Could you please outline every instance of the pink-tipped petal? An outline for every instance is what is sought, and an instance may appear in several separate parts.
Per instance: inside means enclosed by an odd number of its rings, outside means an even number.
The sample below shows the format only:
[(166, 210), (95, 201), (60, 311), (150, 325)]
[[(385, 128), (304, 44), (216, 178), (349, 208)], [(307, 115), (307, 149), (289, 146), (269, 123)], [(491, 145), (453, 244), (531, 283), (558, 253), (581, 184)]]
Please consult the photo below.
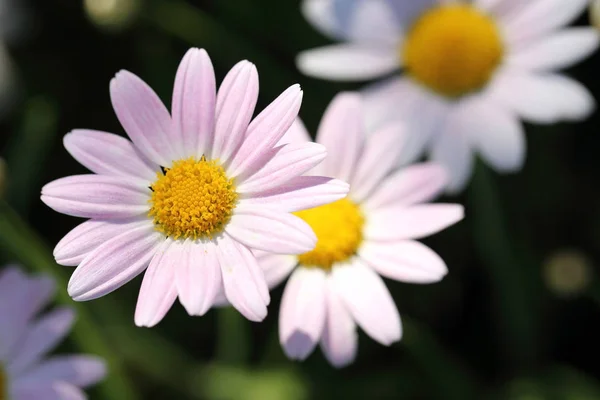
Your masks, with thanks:
[(190, 316), (192, 315), (202, 316), (211, 308), (217, 295), (222, 289), (222, 274), (217, 254), (218, 250), (214, 242), (210, 240), (202, 241), (198, 241), (186, 240), (184, 244), (184, 256), (178, 266), (176, 273), (176, 283), (180, 301)]
[(364, 230), (365, 237), (372, 240), (392, 241), (406, 239), (417, 239), (425, 237), (438, 232), (454, 224), (463, 219), (464, 215), (464, 210), (463, 206), (456, 204), (423, 204), (409, 207), (400, 206), (396, 207), (390, 207), (380, 210), (372, 211), (367, 218)]
[(271, 210), (264, 207), (257, 207), (238, 205), (225, 230), (230, 235), (239, 242), (251, 248), (281, 254), (301, 254), (313, 249), (317, 243), (317, 239), (311, 227), (301, 219), (291, 214), (277, 210)]
[(174, 127), (174, 134), (178, 136), (178, 141), (181, 148), (180, 153), (184, 157), (200, 157), (204, 154), (210, 155), (210, 150), (212, 146), (215, 121), (216, 97), (216, 86), (214, 70), (210, 58), (204, 49), (192, 48), (186, 53), (179, 66), (175, 80), (172, 103), (172, 115)]
[(51, 383), (56, 381), (60, 381), (81, 387), (86, 387), (94, 384), (100, 381), (106, 376), (107, 372), (106, 364), (103, 359), (98, 357), (82, 355), (61, 355), (49, 358), (25, 373), (24, 375), (19, 377), (19, 381), (34, 384)]
[(267, 306), (270, 300), (268, 289), (263, 273), (258, 264), (255, 257), (250, 250), (230, 237), (225, 234), (218, 238), (218, 257), (221, 268), (225, 296), (231, 304), (247, 318), (252, 321), (259, 322), (263, 320), (267, 314)]
[(228, 173), (236, 178), (238, 176), (247, 177), (259, 170), (268, 160), (264, 156), (270, 149), (274, 147), (287, 131), (297, 117), (302, 100), (302, 92), (298, 84), (291, 86), (260, 113), (249, 125), (246, 136), (228, 168)]
[(90, 174), (91, 175), (77, 175), (61, 178), (45, 185), (42, 189), (41, 201), (56, 211), (68, 215), (86, 218), (108, 219), (127, 218), (136, 216), (149, 212), (148, 198), (150, 190), (146, 187), (135, 186), (125, 178)]
[(8, 371), (13, 376), (18, 375), (30, 367), (61, 342), (70, 330), (75, 318), (75, 314), (73, 310), (68, 308), (58, 308), (43, 316), (31, 326), (22, 338), (21, 338), (18, 351), (14, 351), (13, 358), (8, 361)]
[(212, 158), (218, 158), (222, 163), (226, 163), (233, 155), (244, 139), (256, 105), (259, 90), (258, 75), (255, 65), (247, 61), (241, 61), (233, 67), (224, 79), (219, 89), (217, 97), (215, 133), (212, 154)]
[(328, 157), (322, 162), (322, 168), (325, 174), (351, 183), (360, 157), (362, 153), (365, 140), (365, 128), (362, 111), (362, 103), (359, 95), (355, 93), (344, 92), (339, 94), (331, 101), (324, 114), (318, 129), (316, 141), (326, 147), (328, 151)]
[(321, 338), (320, 345), (326, 357), (333, 366), (337, 368), (341, 368), (346, 366), (353, 362), (357, 354), (358, 342), (358, 335), (356, 331), (356, 324), (339, 295), (335, 290), (332, 279), (327, 279), (328, 288), (326, 291), (326, 311), (327, 313), (323, 333)]
[(140, 223), (141, 219), (136, 219), (132, 220), (117, 220), (113, 221), (93, 220), (89, 220), (77, 226), (63, 237), (58, 243), (54, 249), (53, 254), (58, 264), (69, 266), (75, 266), (81, 263), (86, 256), (93, 250), (110, 239), (134, 228)]
[(88, 398), (83, 391), (77, 387), (68, 383), (62, 382), (55, 382), (52, 386), (57, 395), (59, 400), (85, 400)]
[(147, 268), (156, 250), (165, 239), (164, 235), (157, 231), (151, 221), (143, 221), (139, 226), (108, 241), (90, 253), (75, 270), (70, 279), (68, 286), (68, 292), (75, 301), (86, 301), (101, 297), (117, 289), (138, 275)]
[(393, 123), (381, 128), (369, 136), (365, 144), (364, 150), (362, 155), (358, 161), (356, 172), (352, 180), (352, 191), (351, 196), (357, 203), (361, 203), (383, 182), (385, 182), (384, 178), (390, 173), (397, 164), (401, 153), (406, 134), (404, 125), (400, 123)]
[(279, 285), (282, 281), (286, 279), (297, 265), (298, 261), (296, 256), (276, 254), (260, 251), (253, 251), (253, 252), (257, 258), (259, 265), (263, 271), (268, 285), (271, 289)]
[(349, 188), (348, 184), (339, 180), (325, 177), (315, 176), (300, 176), (289, 181), (276, 188), (263, 192), (254, 194), (250, 197), (240, 200), (240, 206), (244, 205), (253, 206), (262, 206), (282, 211), (291, 212), (312, 208), (344, 198), (348, 194)]
[(287, 144), (280, 148), (276, 149), (276, 154), (256, 173), (245, 180), (237, 187), (237, 191), (242, 194), (263, 192), (276, 187), (308, 171), (325, 159), (327, 153), (325, 147), (319, 144), (313, 143), (304, 143), (300, 144)]
[(402, 333), (400, 316), (392, 298), (382, 279), (374, 271), (355, 259), (351, 264), (335, 267), (332, 272), (333, 284), (350, 313), (359, 326), (372, 338), (380, 343), (388, 346), (401, 339)]
[(63, 139), (63, 143), (68, 152), (81, 164), (96, 174), (123, 177), (131, 179), (146, 187), (156, 179), (156, 173), (160, 170), (160, 166), (150, 161), (144, 156), (139, 151), (129, 140), (114, 134), (99, 131), (82, 129), (70, 131)]
[(385, 207), (402, 205), (407, 206), (416, 204), (429, 202), (443, 192), (448, 179), (446, 170), (441, 166), (434, 163), (422, 163), (409, 166), (398, 171), (383, 181), (380, 187), (376, 189), (370, 197), (365, 200), (365, 207), (368, 209), (376, 209)]
[(146, 327), (152, 327), (159, 323), (170, 309), (177, 298), (177, 292), (175, 280), (177, 270), (181, 267), (180, 263), (183, 255), (183, 247), (181, 242), (167, 238), (156, 251), (144, 275), (137, 302), (134, 321), (137, 326)]
[(326, 298), (326, 274), (324, 270), (317, 268), (305, 268), (299, 267), (291, 276), (284, 290), (279, 317), (279, 337), (285, 353), (292, 360), (304, 360), (313, 351), (321, 336), (325, 322), (326, 314), (325, 302)]
[(447, 273), (447, 269), (446, 265), (439, 255), (425, 245), (415, 241), (408, 241), (386, 242), (365, 241), (358, 253), (360, 257), (376, 271), (380, 274), (388, 278), (403, 282), (416, 283), (430, 283), (440, 281)]
[(65, 382), (46, 382), (37, 384), (28, 382), (23, 382), (17, 381), (10, 390), (10, 398), (17, 400), (86, 400), (87, 398), (84, 392), (83, 392), (75, 386)]
[(296, 118), (291, 126), (281, 139), (278, 141), (277, 145), (289, 144), (290, 143), (295, 144), (299, 144), (303, 143), (312, 142), (311, 138), (304, 124), (299, 117)]
[(111, 100), (116, 114), (121, 124), (135, 145), (147, 158), (164, 167), (170, 167), (173, 160), (179, 158), (174, 143), (175, 138), (172, 134), (172, 122), (168, 111), (156, 93), (143, 81), (135, 75), (127, 71), (122, 70), (111, 80), (110, 87)]

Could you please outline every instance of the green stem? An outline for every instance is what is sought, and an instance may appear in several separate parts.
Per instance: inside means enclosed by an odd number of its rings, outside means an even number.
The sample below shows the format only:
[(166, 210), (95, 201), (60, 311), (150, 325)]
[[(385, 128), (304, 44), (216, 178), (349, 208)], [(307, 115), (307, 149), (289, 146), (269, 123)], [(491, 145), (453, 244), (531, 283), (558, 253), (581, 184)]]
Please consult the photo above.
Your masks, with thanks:
[(51, 251), (42, 241), (20, 218), (4, 201), (0, 201), (0, 247), (15, 258), (20, 263), (31, 270), (51, 275), (56, 279), (58, 286), (64, 289), (58, 291), (57, 296), (58, 302), (69, 305), (77, 311), (77, 321), (71, 333), (71, 338), (81, 351), (98, 355), (104, 358), (108, 364), (109, 372), (107, 379), (100, 383), (98, 388), (102, 394), (102, 399), (113, 400), (135, 400), (139, 398), (125, 371), (123, 361), (107, 342), (98, 326), (94, 322), (86, 307), (79, 303), (74, 303), (70, 298), (65, 290), (68, 280), (67, 270), (58, 266), (50, 255)]
[(505, 223), (497, 191), (489, 170), (480, 162), (475, 171), (468, 197), (467, 220), (471, 221), (476, 249), (483, 261), (482, 265), (488, 273), (492, 299), (496, 307), (498, 336), (501, 340), (502, 353), (510, 363), (523, 367), (532, 363), (537, 351), (535, 325), (535, 314), (530, 293), (528, 293), (526, 267), (521, 257), (517, 257), (515, 249)]

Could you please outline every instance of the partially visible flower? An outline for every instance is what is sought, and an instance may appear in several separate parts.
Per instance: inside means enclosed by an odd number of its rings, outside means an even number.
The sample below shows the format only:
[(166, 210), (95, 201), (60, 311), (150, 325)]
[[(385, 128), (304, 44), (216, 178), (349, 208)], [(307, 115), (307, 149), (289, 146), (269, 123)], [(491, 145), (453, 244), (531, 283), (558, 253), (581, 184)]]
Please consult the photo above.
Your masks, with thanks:
[(146, 270), (140, 291), (135, 317), (136, 325), (152, 326), (161, 321), (178, 297), (190, 315), (203, 315), (212, 306), (216, 295), (223, 289), (228, 300), (248, 319), (260, 322), (266, 315), (270, 297), (264, 275), (250, 249), (299, 254), (314, 248), (317, 239), (309, 226), (290, 212), (328, 203), (344, 197), (349, 189), (346, 183), (330, 178), (300, 176), (325, 158), (325, 147), (311, 143), (276, 145), (298, 115), (303, 93), (297, 84), (289, 88), (252, 120), (258, 94), (258, 76), (255, 66), (247, 61), (240, 62), (227, 74), (217, 93), (212, 63), (205, 50), (191, 49), (182, 60), (176, 75), (171, 115), (153, 90), (138, 77), (126, 71), (120, 71), (110, 84), (111, 97), (116, 114), (132, 142), (113, 134), (89, 130), (76, 130), (64, 136), (64, 144), (71, 155), (94, 173), (57, 179), (43, 187), (41, 199), (49, 206), (62, 213), (90, 219), (69, 232), (56, 246), (53, 254), (59, 264), (78, 266), (69, 281), (68, 292), (77, 301), (93, 300), (110, 293)]
[[(301, 360), (307, 357), (319, 343), (328, 360), (338, 368), (353, 361), (357, 348), (356, 324), (373, 339), (387, 346), (401, 338), (401, 325), (399, 313), (389, 292), (379, 274), (402, 282), (427, 283), (439, 281), (448, 272), (444, 261), (430, 249), (415, 240), (437, 232), (463, 219), (463, 207), (455, 204), (428, 204), (444, 187), (447, 181), (444, 168), (431, 163), (417, 164), (394, 172), (394, 167), (405, 133), (400, 125), (392, 125), (378, 130), (367, 138), (364, 134), (361, 102), (356, 94), (344, 93), (337, 96), (325, 112), (317, 133), (317, 141), (328, 149), (328, 158), (309, 173), (330, 175), (350, 183), (350, 191), (347, 198), (328, 204), (295, 213), (313, 228), (319, 241), (314, 249), (298, 256), (263, 253), (257, 254), (270, 286), (275, 286), (291, 274), (283, 294), (279, 322), (280, 341), (288, 357)], [(311, 140), (299, 120), (283, 139), (284, 143), (305, 143)]]
[(69, 333), (75, 317), (73, 310), (66, 308), (58, 308), (41, 316), (36, 315), (48, 304), (54, 293), (55, 285), (52, 279), (45, 277), (29, 277), (23, 274), (19, 268), (11, 266), (0, 271), (0, 400), (44, 400), (85, 399), (85, 394), (80, 390), (101, 381), (106, 374), (105, 364), (100, 358), (89, 355), (65, 355), (47, 356), (64, 338)]
[(589, 116), (596, 106), (594, 100), (586, 88), (579, 83), (554, 71), (572, 66), (596, 50), (599, 42), (599, 33), (592, 27), (563, 28), (584, 11), (589, 0), (475, 0), (471, 1), (419, 0), (305, 0), (302, 8), (308, 20), (324, 33), (345, 43), (328, 46), (303, 52), (298, 57), (298, 67), (307, 75), (336, 80), (367, 80), (384, 77), (401, 69), (405, 74), (387, 79), (365, 90), (368, 115), (373, 125), (398, 118), (410, 124), (411, 137), (402, 158), (410, 162), (426, 150), (432, 160), (445, 166), (450, 173), (449, 192), (460, 191), (470, 179), (475, 152), (500, 173), (520, 170), (525, 160), (526, 148), (523, 127), (519, 119), (536, 123), (554, 123), (561, 120), (580, 120)]

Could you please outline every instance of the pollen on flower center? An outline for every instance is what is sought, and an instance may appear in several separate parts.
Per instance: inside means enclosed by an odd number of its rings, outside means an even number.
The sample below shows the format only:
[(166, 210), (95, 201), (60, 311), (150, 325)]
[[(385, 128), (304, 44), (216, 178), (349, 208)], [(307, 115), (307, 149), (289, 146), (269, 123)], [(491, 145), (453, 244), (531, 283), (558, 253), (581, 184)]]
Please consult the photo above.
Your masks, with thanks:
[(344, 261), (355, 254), (363, 239), (362, 230), (364, 223), (364, 218), (358, 205), (346, 198), (329, 204), (306, 210), (299, 211), (294, 214), (302, 219), (311, 226), (316, 235), (318, 240), (315, 248), (311, 251), (303, 254), (298, 257), (300, 263), (307, 267), (315, 267), (330, 270), (334, 263)]
[(153, 217), (158, 230), (173, 238), (191, 238), (210, 237), (214, 234), (220, 232), (231, 216), (236, 204), (238, 196), (232, 179), (228, 179), (222, 166), (215, 160), (207, 161), (203, 156), (199, 161), (193, 158), (176, 161), (170, 169), (166, 169), (164, 174), (158, 172), (156, 181), (151, 185), (152, 195), (150, 200), (151, 208), (149, 215)]
[(504, 53), (502, 38), (495, 21), (472, 6), (465, 4), (455, 4), (436, 7), (420, 16), (408, 31), (408, 35), (400, 51), (407, 73), (419, 82), (437, 93), (449, 97), (458, 97), (480, 89), (487, 83), (502, 60)]

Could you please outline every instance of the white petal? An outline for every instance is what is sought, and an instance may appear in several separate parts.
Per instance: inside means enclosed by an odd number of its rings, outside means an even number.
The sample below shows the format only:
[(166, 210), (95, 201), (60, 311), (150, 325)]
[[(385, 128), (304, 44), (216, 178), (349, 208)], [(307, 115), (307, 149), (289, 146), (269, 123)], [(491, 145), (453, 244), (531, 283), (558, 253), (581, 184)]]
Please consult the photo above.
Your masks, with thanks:
[(418, 242), (414, 241), (380, 242), (366, 241), (359, 250), (359, 256), (376, 271), (385, 277), (403, 282), (416, 283), (430, 283), (440, 281), (447, 273), (447, 268), (444, 262), (439, 256), (428, 247)]
[(339, 295), (335, 290), (332, 279), (328, 279), (327, 283), (328, 287), (326, 291), (326, 300), (327, 314), (320, 345), (326, 357), (333, 366), (339, 368), (346, 366), (354, 361), (357, 352), (358, 344), (358, 335), (356, 331), (356, 325), (351, 315)]
[(182, 247), (181, 242), (167, 238), (156, 251), (145, 273), (139, 293), (134, 319), (137, 326), (153, 327), (161, 321), (172, 306), (177, 297), (177, 292), (175, 282), (176, 271), (181, 267), (180, 262), (182, 255)]
[(143, 221), (138, 227), (113, 238), (97, 248), (89, 254), (75, 270), (70, 279), (68, 286), (68, 292), (75, 301), (86, 301), (101, 297), (117, 289), (138, 275), (147, 268), (156, 250), (165, 239), (164, 235), (156, 231), (151, 221)]
[(275, 153), (273, 157), (256, 173), (246, 179), (237, 186), (237, 192), (241, 194), (262, 192), (276, 187), (308, 171), (324, 160), (327, 154), (325, 147), (316, 143), (300, 143), (296, 144), (288, 144), (278, 148), (274, 149)]
[(438, 232), (456, 223), (464, 218), (464, 210), (463, 206), (455, 204), (421, 204), (408, 207), (403, 206), (389, 207), (380, 210), (376, 210), (369, 213), (364, 230), (364, 234), (366, 238), (374, 240), (385, 240), (416, 239), (425, 237)]
[(184, 256), (177, 267), (177, 289), (180, 301), (190, 315), (204, 315), (212, 306), (217, 295), (222, 289), (222, 285), (221, 270), (217, 254), (218, 250), (214, 242), (210, 240), (200, 241), (196, 241), (186, 240), (184, 247), (185, 251)]
[(392, 47), (376, 47), (368, 45), (352, 44), (337, 44), (300, 52), (296, 60), (296, 65), (301, 72), (309, 76), (325, 79), (343, 81), (359, 81), (368, 80), (383, 76), (396, 70), (400, 67), (399, 57), (396, 50)]
[(191, 48), (186, 54), (179, 65), (177, 73), (173, 92), (172, 107), (174, 130), (180, 148), (178, 153), (185, 157), (199, 157), (204, 154), (209, 155), (213, 140), (213, 133), (215, 124), (216, 86), (214, 71), (210, 58), (204, 49)]
[(255, 207), (238, 205), (225, 230), (230, 235), (236, 240), (251, 248), (281, 254), (301, 254), (311, 250), (315, 247), (317, 239), (312, 229), (301, 219), (291, 214), (276, 210), (271, 210), (264, 207)]
[(401, 153), (406, 133), (404, 125), (400, 123), (392, 123), (372, 134), (367, 139), (363, 153), (360, 158), (355, 174), (352, 180), (352, 191), (351, 196), (357, 203), (361, 203), (365, 199), (385, 180), (384, 178), (390, 173), (397, 163)]
[(291, 212), (312, 208), (338, 200), (346, 197), (349, 189), (349, 185), (342, 181), (330, 178), (317, 176), (301, 176), (291, 180), (276, 188), (264, 192), (253, 194), (251, 197), (240, 200), (239, 205), (262, 206), (282, 211)]
[(312, 140), (304, 124), (299, 117), (296, 118), (291, 126), (285, 134), (280, 140), (277, 144), (278, 146), (290, 143), (294, 144), (298, 144), (310, 142), (312, 143)]
[(370, 337), (384, 345), (389, 345), (401, 339), (402, 333), (400, 318), (398, 311), (391, 296), (382, 279), (372, 270), (364, 265), (360, 261), (355, 259), (352, 264), (335, 267), (332, 272), (332, 277), (336, 290), (340, 295), (345, 305), (357, 323)]
[(271, 289), (279, 285), (282, 281), (286, 279), (298, 264), (297, 256), (276, 254), (259, 251), (253, 251), (261, 268), (263, 271), (268, 285)]
[(91, 130), (74, 130), (63, 137), (63, 142), (66, 149), (76, 160), (94, 173), (107, 175), (127, 177), (134, 180), (141, 180), (140, 184), (147, 186), (149, 182), (155, 181), (157, 172), (161, 170), (159, 166), (142, 155), (132, 142), (120, 136), (109, 133)]
[(462, 190), (468, 182), (472, 173), (474, 158), (472, 148), (464, 131), (466, 129), (460, 108), (450, 113), (443, 129), (437, 136), (433, 142), (430, 154), (431, 160), (441, 165), (448, 173), (449, 180), (446, 189), (450, 193), (456, 193)]
[(445, 169), (440, 165), (433, 163), (418, 163), (402, 169), (393, 174), (383, 181), (382, 183), (365, 202), (365, 208), (373, 210), (378, 208), (399, 205), (404, 205), (406, 206), (431, 201), (443, 191), (448, 181), (448, 175)]
[(218, 158), (222, 163), (226, 163), (236, 151), (243, 141), (254, 111), (258, 97), (259, 86), (258, 75), (255, 65), (247, 61), (241, 61), (233, 67), (224, 79), (217, 94), (216, 121), (212, 154), (212, 158)]
[(344, 181), (351, 182), (364, 146), (365, 138), (365, 129), (362, 111), (362, 103), (360, 97), (357, 93), (344, 92), (335, 96), (327, 108), (323, 116), (317, 132), (316, 141), (325, 146), (328, 152), (328, 157), (322, 162), (322, 170), (328, 175)]
[(263, 273), (258, 264), (254, 255), (245, 246), (238, 243), (233, 239), (227, 235), (223, 235), (217, 239), (218, 251), (218, 256), (221, 267), (224, 290), (226, 297), (233, 306), (247, 318), (252, 321), (258, 322), (263, 320), (267, 314), (267, 306), (270, 300), (268, 289)]
[(478, 98), (463, 104), (460, 119), (461, 128), (474, 148), (479, 151), (481, 155), (492, 167), (501, 172), (514, 172), (521, 169), (525, 160), (526, 152), (525, 134), (521, 123), (511, 111), (494, 103), (488, 99)]
[(94, 220), (89, 220), (77, 226), (63, 237), (56, 246), (53, 253), (57, 263), (68, 266), (75, 266), (81, 263), (84, 258), (93, 250), (110, 239), (134, 228), (143, 220), (141, 219), (135, 219), (133, 220), (116, 220), (112, 221)]
[(73, 310), (68, 308), (57, 308), (42, 317), (32, 325), (21, 339), (19, 346), (19, 350), (14, 352), (14, 357), (8, 362), (8, 370), (11, 376), (18, 375), (38, 361), (42, 357), (60, 343), (69, 332), (74, 321), (75, 315)]
[[(350, 41), (375, 45), (388, 45), (399, 49), (402, 37), (402, 28), (395, 14), (390, 1), (386, 0), (363, 0), (355, 2), (355, 5), (348, 15), (347, 21), (342, 21), (342, 25), (346, 38)], [(338, 4), (345, 1), (338, 0)]]
[(600, 42), (600, 35), (595, 28), (571, 28), (553, 34), (522, 49), (516, 50), (510, 55), (506, 62), (509, 66), (521, 68), (529, 70), (548, 70), (568, 68), (582, 60), (588, 56), (597, 49)]
[(335, 0), (304, 0), (301, 4), (301, 10), (305, 18), (319, 30), (324, 34), (336, 38), (342, 38), (342, 32), (334, 7)]
[(590, 0), (537, 0), (532, 1), (511, 19), (507, 21), (504, 30), (506, 32), (508, 42), (512, 44), (517, 44), (531, 41), (544, 35), (571, 22), (584, 11)]
[(326, 272), (319, 268), (307, 268), (299, 267), (291, 276), (284, 290), (282, 298), (279, 320), (279, 337), (285, 353), (290, 358), (296, 360), (303, 360), (313, 351), (321, 336), (325, 321), (326, 299), (325, 294)]
[(587, 118), (595, 109), (595, 101), (587, 89), (579, 83), (569, 78), (556, 74), (547, 73), (543, 74), (507, 72), (498, 76), (490, 88), (488, 94), (492, 99), (507, 108), (512, 110), (524, 119), (531, 122), (552, 124), (562, 120), (578, 121)]
[(110, 93), (113, 107), (121, 124), (138, 149), (149, 159), (158, 164), (165, 167), (170, 167), (172, 161), (178, 158), (176, 149), (172, 142), (173, 141), (171, 117), (161, 100), (149, 86), (137, 76), (127, 71), (122, 70), (110, 81)]

